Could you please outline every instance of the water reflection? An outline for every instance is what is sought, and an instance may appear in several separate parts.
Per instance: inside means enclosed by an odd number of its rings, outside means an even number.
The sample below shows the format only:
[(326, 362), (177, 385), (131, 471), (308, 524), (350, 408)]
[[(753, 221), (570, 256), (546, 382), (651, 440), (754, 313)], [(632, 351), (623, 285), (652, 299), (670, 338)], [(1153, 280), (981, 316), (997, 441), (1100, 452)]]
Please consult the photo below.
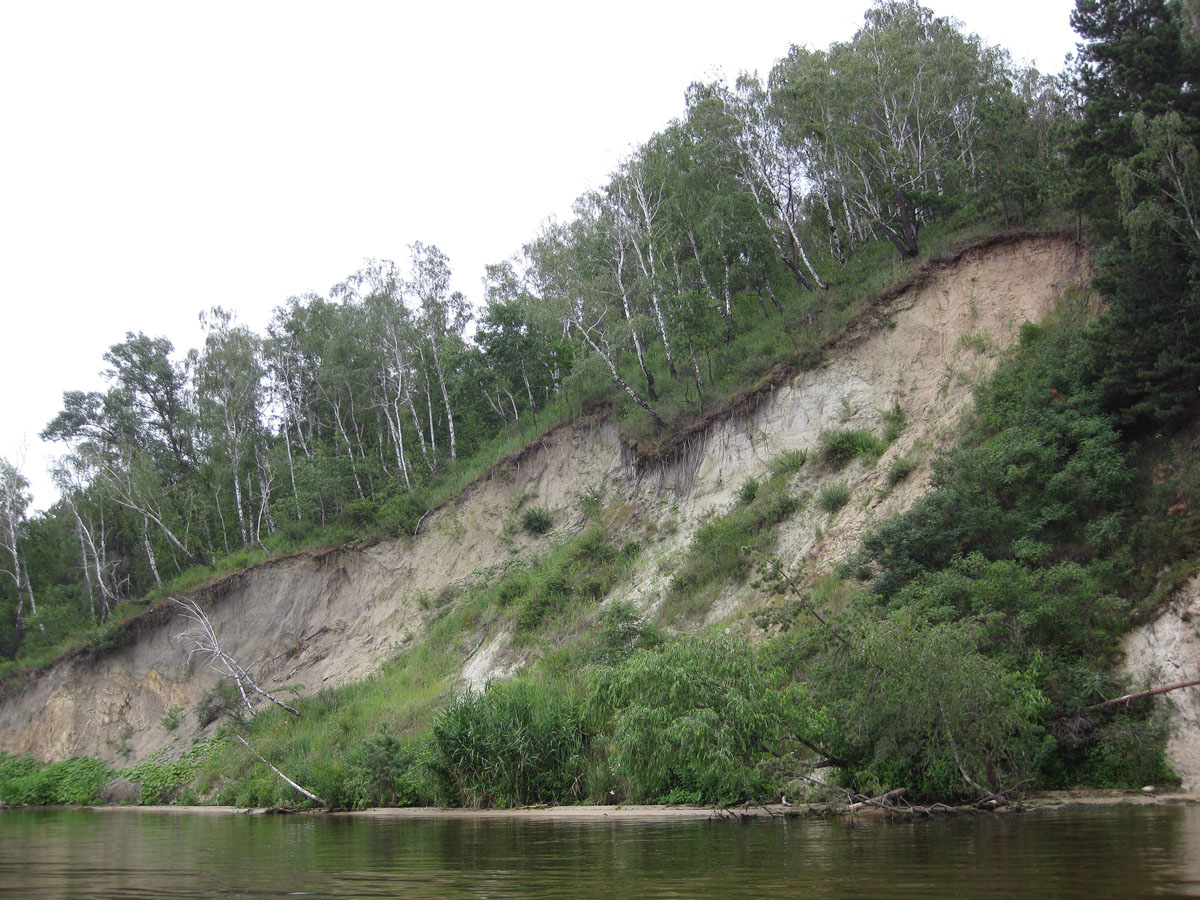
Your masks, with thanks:
[(1200, 896), (1200, 808), (1102, 809), (884, 825), (825, 821), (528, 822), (512, 820), (423, 820), (276, 818), (133, 812), (8, 810), (0, 814), (0, 896), (57, 898), (217, 897), (224, 898), (328, 897), (483, 898), (735, 898), (748, 897), (859, 898), (1115, 898)]

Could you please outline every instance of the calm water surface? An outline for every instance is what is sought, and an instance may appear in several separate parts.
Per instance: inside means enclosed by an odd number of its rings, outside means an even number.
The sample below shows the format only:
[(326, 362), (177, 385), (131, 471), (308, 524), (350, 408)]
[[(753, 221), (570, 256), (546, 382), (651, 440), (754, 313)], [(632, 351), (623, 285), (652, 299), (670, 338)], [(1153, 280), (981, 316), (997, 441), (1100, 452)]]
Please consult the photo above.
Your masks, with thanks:
[(33, 898), (551, 898), (869, 898), (1055, 898), (1200, 897), (1200, 807), (1156, 809), (1105, 809), (901, 824), (806, 821), (533, 822), (510, 820), (466, 821), (224, 816), (142, 812), (0, 811), (0, 895)]

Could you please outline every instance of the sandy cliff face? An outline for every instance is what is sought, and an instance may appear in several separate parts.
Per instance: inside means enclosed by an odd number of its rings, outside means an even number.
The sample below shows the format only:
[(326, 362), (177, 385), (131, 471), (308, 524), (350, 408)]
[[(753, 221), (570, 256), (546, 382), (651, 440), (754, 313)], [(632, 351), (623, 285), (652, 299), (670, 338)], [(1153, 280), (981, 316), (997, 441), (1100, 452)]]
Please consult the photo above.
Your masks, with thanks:
[[(1124, 643), (1124, 667), (1137, 689), (1151, 689), (1193, 680), (1200, 676), (1200, 575), (1185, 584), (1153, 621), (1131, 633)], [(1200, 791), (1200, 685), (1163, 694), (1160, 699), (1166, 706), (1172, 722), (1166, 754), (1186, 791)]]
[[(555, 509), (558, 528), (577, 524), (571, 505), (581, 491), (601, 484), (640, 520), (670, 524), (669, 536), (643, 555), (631, 595), (645, 609), (655, 609), (669, 577), (671, 557), (682, 552), (698, 523), (727, 505), (744, 479), (762, 474), (770, 459), (792, 448), (815, 449), (821, 432), (840, 427), (880, 429), (882, 413), (899, 404), (908, 425), (877, 465), (855, 464), (838, 474), (807, 465), (796, 479), (795, 490), (814, 492), (827, 480), (847, 481), (852, 501), (834, 514), (819, 513), (812, 505), (782, 529), (779, 545), (785, 559), (818, 573), (850, 552), (871, 522), (907, 507), (924, 488), (934, 451), (952, 440), (974, 385), (1015, 340), (1021, 322), (1041, 318), (1065, 288), (1087, 281), (1087, 258), (1071, 241), (1055, 238), (1027, 238), (970, 252), (877, 310), (828, 353), (826, 362), (779, 387), (753, 413), (713, 424), (674, 459), (650, 468), (639, 467), (623, 449), (616, 428), (599, 417), (563, 426), (425, 519), (417, 538), (276, 560), (223, 580), (200, 596), (228, 653), (255, 666), (266, 685), (301, 684), (306, 692), (361, 679), (377, 668), (397, 643), (422, 637), (422, 598), (475, 578), (515, 555), (532, 552), (535, 543), (512, 526), (522, 500)], [(137, 760), (172, 741), (192, 737), (190, 714), (177, 732), (166, 731), (161, 720), (170, 707), (192, 708), (219, 677), (199, 660), (189, 658), (178, 636), (188, 625), (170, 609), (147, 616), (134, 643), (107, 656), (67, 660), (0, 700), (0, 748), (56, 760), (78, 754)], [(465, 642), (462, 683), (478, 684), (506, 673), (521, 662), (502, 633)], [(714, 621), (733, 617), (755, 601), (745, 589), (727, 591), (708, 615)], [(916, 470), (895, 488), (885, 486), (889, 463), (900, 454), (918, 461)]]

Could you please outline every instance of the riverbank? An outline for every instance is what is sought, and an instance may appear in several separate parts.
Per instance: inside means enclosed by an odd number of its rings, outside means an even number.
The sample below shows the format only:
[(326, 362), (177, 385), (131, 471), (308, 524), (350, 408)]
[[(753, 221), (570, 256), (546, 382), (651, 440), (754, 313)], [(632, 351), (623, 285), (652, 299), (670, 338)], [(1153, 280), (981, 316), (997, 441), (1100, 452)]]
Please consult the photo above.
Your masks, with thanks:
[(1010, 804), (989, 808), (943, 805), (921, 806), (856, 804), (854, 809), (842, 804), (760, 804), (730, 807), (627, 805), (540, 806), (505, 809), (479, 809), (422, 807), (374, 808), (356, 811), (294, 810), (279, 808), (250, 808), (230, 806), (146, 806), (110, 805), (88, 807), (99, 812), (140, 812), (215, 815), (306, 815), (382, 819), (511, 820), (571, 822), (701, 820), (775, 818), (938, 816), (1017, 813), (1067, 809), (1128, 806), (1141, 808), (1174, 805), (1200, 805), (1200, 792), (1145, 790), (1088, 790), (1043, 792), (1028, 795)]

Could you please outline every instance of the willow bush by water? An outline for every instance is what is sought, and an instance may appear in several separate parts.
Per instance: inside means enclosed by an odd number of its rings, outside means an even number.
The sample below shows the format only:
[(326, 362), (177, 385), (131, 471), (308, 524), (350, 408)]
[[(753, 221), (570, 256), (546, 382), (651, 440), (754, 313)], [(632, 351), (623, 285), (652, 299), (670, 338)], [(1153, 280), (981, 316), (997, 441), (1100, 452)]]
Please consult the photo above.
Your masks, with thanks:
[(590, 682), (589, 715), (600, 738), (612, 792), (633, 801), (660, 801), (665, 798), (686, 796), (698, 802), (718, 804), (765, 798), (777, 789), (767, 772), (770, 765), (790, 758), (820, 737), (831, 723), (809, 704), (806, 690), (785, 670), (772, 665), (767, 655), (739, 635), (686, 636), (656, 649), (637, 650), (618, 666), (598, 670)]

